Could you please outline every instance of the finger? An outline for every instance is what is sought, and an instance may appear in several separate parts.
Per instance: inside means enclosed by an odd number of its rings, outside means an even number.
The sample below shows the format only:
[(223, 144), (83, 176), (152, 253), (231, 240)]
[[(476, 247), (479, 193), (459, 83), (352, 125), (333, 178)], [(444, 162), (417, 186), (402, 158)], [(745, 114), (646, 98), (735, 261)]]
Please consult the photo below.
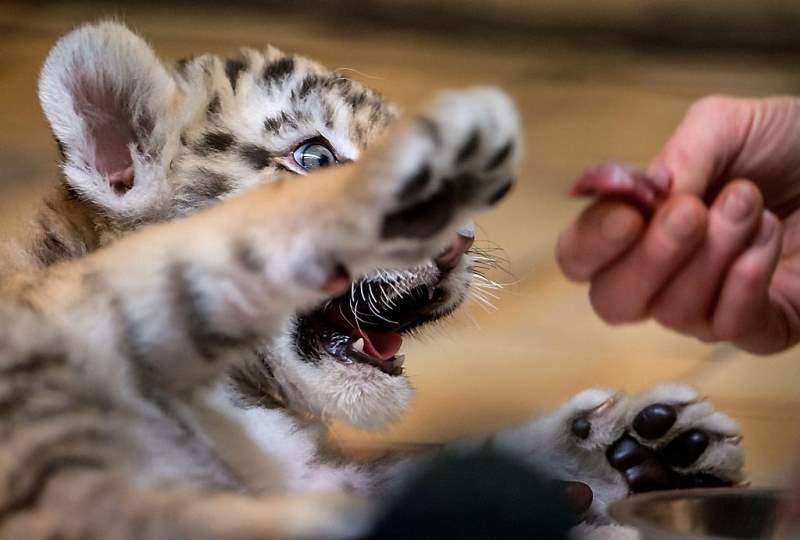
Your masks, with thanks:
[(556, 251), (556, 257), (559, 265), (566, 276), (575, 281), (588, 281), (602, 268), (626, 251), (640, 234), (644, 226), (644, 220), (639, 211), (627, 204), (616, 201), (602, 200), (587, 207), (578, 218), (559, 235)]
[(780, 306), (771, 300), (769, 294), (769, 287), (780, 256), (782, 232), (779, 220), (769, 212), (763, 212), (757, 234), (747, 248), (731, 266), (724, 283), (712, 319), (713, 335), (719, 339), (731, 341), (745, 350), (756, 353), (765, 353), (774, 352), (785, 347), (787, 341), (786, 322), (781, 312)]
[(633, 322), (646, 316), (649, 303), (655, 294), (680, 267), (696, 248), (704, 236), (707, 218), (707, 209), (697, 198), (689, 195), (675, 195), (660, 208), (639, 242), (621, 258), (613, 263), (596, 275), (591, 284), (590, 298), (595, 311), (609, 323)]
[(750, 182), (740, 180), (730, 183), (715, 201), (709, 213), (709, 221), (705, 241), (680, 271), (659, 294), (651, 308), (651, 316), (666, 327), (704, 339), (711, 339), (709, 323), (715, 301), (725, 275), (730, 265), (739, 253), (744, 250), (758, 228), (763, 206), (759, 190)]
[(749, 127), (752, 123), (753, 108), (747, 100), (721, 96), (711, 96), (699, 100), (692, 105), (681, 122), (651, 164), (648, 170), (652, 173), (664, 168), (671, 173), (673, 180), (673, 189), (680, 192), (687, 192), (703, 197), (711, 185), (724, 173), (747, 139)]

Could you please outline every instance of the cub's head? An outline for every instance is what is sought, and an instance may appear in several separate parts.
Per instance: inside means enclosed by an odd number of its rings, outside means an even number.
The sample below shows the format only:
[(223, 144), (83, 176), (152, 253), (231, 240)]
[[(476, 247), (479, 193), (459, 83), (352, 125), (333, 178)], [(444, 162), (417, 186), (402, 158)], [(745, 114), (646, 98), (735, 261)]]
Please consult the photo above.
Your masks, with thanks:
[(316, 168), (346, 163), (358, 158), (360, 152), (386, 128), (397, 112), (377, 93), (336, 72), (328, 71), (313, 61), (269, 48), (262, 52), (244, 48), (237, 57), (226, 59), (207, 54), (179, 61), (171, 68), (162, 64), (144, 40), (119, 24), (107, 22), (81, 27), (61, 39), (50, 52), (41, 73), (38, 95), (61, 152), (64, 182), (69, 193), (95, 210), (101, 245), (142, 224), (166, 220), (199, 209), (251, 187), (290, 174), (304, 175)]
[[(101, 246), (142, 225), (167, 220), (193, 212), (254, 186), (292, 175), (307, 175), (317, 168), (343, 165), (356, 159), (383, 132), (396, 115), (394, 107), (375, 92), (335, 71), (331, 72), (312, 61), (270, 48), (261, 52), (249, 49), (228, 60), (208, 54), (177, 62), (173, 68), (165, 67), (143, 40), (119, 24), (107, 22), (80, 28), (61, 39), (49, 54), (42, 71), (39, 89), (40, 100), (61, 152), (65, 198), (88, 214), (96, 235), (93, 244)], [(354, 282), (351, 291), (287, 322), (284, 331), (235, 370), (232, 379), (246, 402), (286, 405), (311, 414), (335, 417), (362, 427), (377, 426), (400, 417), (412, 393), (403, 372), (402, 337), (454, 311), (466, 297), (473, 278), (472, 231), (467, 227), (454, 239), (450, 248), (435, 260), (406, 271), (380, 271)]]

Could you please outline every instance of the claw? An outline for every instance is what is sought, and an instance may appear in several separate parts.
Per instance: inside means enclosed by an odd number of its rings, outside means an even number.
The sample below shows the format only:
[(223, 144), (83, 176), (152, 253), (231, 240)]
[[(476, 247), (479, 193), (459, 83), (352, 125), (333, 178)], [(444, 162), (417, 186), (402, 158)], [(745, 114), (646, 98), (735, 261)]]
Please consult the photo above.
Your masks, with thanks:
[(738, 435), (736, 436), (728, 436), (723, 438), (723, 441), (729, 444), (735, 445), (739, 445), (743, 439), (743, 435)]
[(699, 396), (694, 399), (688, 401), (676, 402), (670, 403), (671, 406), (682, 409), (687, 407), (708, 401), (710, 399), (706, 396)]
[(619, 398), (618, 394), (614, 394), (610, 398), (600, 405), (591, 410), (588, 415), (591, 417), (600, 416), (606, 413), (610, 409), (618, 402)]

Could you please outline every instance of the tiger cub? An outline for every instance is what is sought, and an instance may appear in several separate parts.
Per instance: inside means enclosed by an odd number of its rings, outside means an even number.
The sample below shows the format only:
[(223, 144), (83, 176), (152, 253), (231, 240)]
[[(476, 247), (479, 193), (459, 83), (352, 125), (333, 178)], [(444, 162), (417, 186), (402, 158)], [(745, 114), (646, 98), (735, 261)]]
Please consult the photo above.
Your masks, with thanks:
[[(419, 115), (397, 122), (398, 110), (375, 92), (310, 60), (271, 48), (226, 59), (204, 54), (166, 68), (142, 39), (118, 23), (104, 22), (81, 27), (61, 39), (49, 53), (40, 76), (39, 97), (61, 153), (61, 181), (43, 202), (28, 236), (6, 246), (0, 287), (0, 537), (23, 540), (54, 537), (164, 539), (336, 538), (357, 535), (369, 526), (375, 499), (395, 489), (425, 456), (408, 454), (363, 465), (334, 454), (326, 445), (326, 422), (335, 418), (361, 428), (376, 428), (401, 418), (413, 393), (403, 371), (402, 342), (408, 334), (450, 314), (464, 301), (475, 278), (472, 215), (494, 205), (508, 193), (520, 160), (519, 120), (511, 100), (495, 88), (439, 93)], [(584, 391), (555, 412), (506, 431), (452, 443), (456, 449), (491, 446), (506, 451), (560, 479), (580, 481), (592, 489), (585, 516), (595, 523), (607, 522), (606, 505), (632, 492), (669, 486), (728, 485), (743, 477), (737, 425), (687, 388), (673, 384), (633, 397), (605, 390)], [(578, 534), (600, 530), (586, 524)]]

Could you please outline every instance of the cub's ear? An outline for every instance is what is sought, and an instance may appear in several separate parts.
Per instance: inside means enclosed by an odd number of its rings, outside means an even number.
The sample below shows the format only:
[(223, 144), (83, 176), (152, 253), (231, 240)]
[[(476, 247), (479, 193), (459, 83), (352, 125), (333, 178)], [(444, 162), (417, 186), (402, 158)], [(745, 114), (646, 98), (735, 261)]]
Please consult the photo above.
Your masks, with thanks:
[(175, 93), (174, 82), (146, 42), (122, 25), (110, 21), (81, 27), (60, 39), (50, 52), (42, 69), (39, 84), (39, 99), (63, 155), (64, 173), (69, 186), (79, 194), (120, 218), (135, 218), (152, 209), (166, 188), (165, 173), (166, 147), (169, 136), (169, 108)]

